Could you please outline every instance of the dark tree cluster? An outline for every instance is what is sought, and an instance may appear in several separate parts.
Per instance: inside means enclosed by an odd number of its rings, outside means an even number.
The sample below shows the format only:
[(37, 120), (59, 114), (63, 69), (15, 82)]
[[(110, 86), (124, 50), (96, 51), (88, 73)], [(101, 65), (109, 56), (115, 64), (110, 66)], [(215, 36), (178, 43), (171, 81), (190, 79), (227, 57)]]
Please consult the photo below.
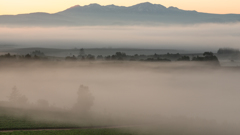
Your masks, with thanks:
[(0, 55), (1, 60), (2, 59), (8, 59), (23, 60), (31, 60), (29, 59), (36, 60), (41, 60), (39, 59), (44, 60), (48, 58), (46, 57), (40, 57), (35, 55), (33, 56), (29, 54), (23, 55), (11, 55), (10, 53), (6, 53), (8, 54)]
[(163, 62), (171, 62), (171, 60), (163, 58), (164, 59), (160, 58), (148, 58), (142, 61), (144, 61), (158, 62), (160, 61)]
[(68, 56), (64, 59), (67, 60), (73, 61), (77, 60), (76, 56), (74, 55), (72, 56)]
[(205, 52), (204, 51), (203, 56), (197, 56), (192, 58), (192, 61), (217, 61), (218, 63), (218, 58), (211, 52)]
[(95, 60), (95, 56), (90, 54), (86, 55), (83, 56), (83, 55), (77, 57), (74, 55), (72, 56), (68, 56), (64, 59), (67, 60), (73, 61), (78, 60)]
[(219, 55), (224, 54), (240, 54), (240, 53), (239, 49), (227, 48), (220, 48), (217, 52), (217, 54), (221, 54)]
[(127, 60), (129, 56), (128, 57), (125, 53), (121, 52), (116, 52), (115, 54), (111, 56), (111, 55), (106, 56), (105, 59), (106, 60)]
[(15, 55), (11, 55), (10, 53), (6, 53), (8, 54), (0, 55), (0, 58), (11, 58), (16, 59), (18, 57)]
[(25, 60), (31, 60), (29, 59), (36, 60), (46, 60), (47, 58), (44, 53), (38, 50), (36, 50), (32, 52), (25, 55), (16, 55), (14, 54), (12, 55), (9, 53), (2, 55), (0, 55), (0, 58), (5, 59), (10, 59)]
[(116, 52), (116, 54), (112, 55), (113, 56), (109, 55), (104, 58), (106, 60), (120, 60), (135, 61), (148, 61), (150, 62), (161, 61), (165, 62), (163, 61), (172, 61), (166, 58), (161, 58), (160, 55), (156, 54), (152, 55), (137, 55), (139, 54), (131, 55), (126, 55), (126, 53), (120, 52)]
[(186, 55), (182, 56), (182, 57), (177, 60), (179, 61), (190, 61), (190, 57), (188, 56), (184, 56)]
[(35, 55), (27, 54), (25, 55), (19, 56), (19, 59), (23, 59), (32, 60), (45, 60), (48, 58), (44, 56), (43, 57), (41, 56)]
[(87, 60), (95, 60), (95, 56), (90, 54), (89, 54), (84, 58)]
[(95, 58), (98, 60), (103, 60), (105, 58), (101, 55), (99, 55)]
[(116, 52), (116, 54), (111, 56), (111, 60), (122, 60), (126, 59), (127, 55), (125, 53), (121, 52)]
[(44, 57), (45, 57), (45, 54), (42, 52), (38, 50), (36, 50), (32, 52), (31, 55), (31, 56)]
[(164, 57), (164, 58), (172, 60), (176, 60), (180, 58), (182, 56), (178, 53), (174, 54), (168, 53), (163, 55), (160, 57)]

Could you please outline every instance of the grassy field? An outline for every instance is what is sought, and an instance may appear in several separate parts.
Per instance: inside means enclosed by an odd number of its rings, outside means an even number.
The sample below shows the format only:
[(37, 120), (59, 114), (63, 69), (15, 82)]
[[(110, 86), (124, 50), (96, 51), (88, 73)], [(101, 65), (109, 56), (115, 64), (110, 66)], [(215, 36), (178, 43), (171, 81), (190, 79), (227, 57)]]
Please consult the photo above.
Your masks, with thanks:
[(47, 128), (51, 128), (68, 127), (76, 127), (78, 126), (67, 124), (61, 123), (45, 122), (37, 122), (32, 120), (28, 118), (17, 117), (5, 116), (0, 116), (0, 130), (17, 129), (32, 129)]
[[(218, 127), (212, 126), (197, 125), (193, 123), (193, 127), (192, 125), (185, 125), (180, 126), (179, 124), (175, 125), (174, 124), (170, 124), (150, 125), (138, 126), (134, 127), (114, 129), (113, 128), (103, 129), (105, 128), (98, 129), (94, 128), (88, 129), (74, 129), (70, 128), (75, 126), (71, 125), (62, 123), (52, 123), (40, 122), (34, 121), (28, 118), (20, 117), (0, 116), (0, 130), (0, 135), (43, 135), (41, 134), (48, 135), (103, 135), (229, 135), (239, 135), (239, 133), (236, 129), (232, 128), (224, 128), (222, 129)], [(15, 131), (11, 132), (1, 132), (2, 131), (6, 130), (10, 131), (15, 129)], [(53, 130), (55, 129), (63, 129), (61, 130)], [(47, 130), (42, 130), (44, 129), (49, 129)], [(20, 131), (20, 130), (24, 130), (25, 131)]]
[(40, 131), (22, 131), (6, 132), (0, 132), (0, 135), (34, 135), (32, 134), (37, 135), (132, 135), (134, 134), (123, 132), (125, 131), (121, 131), (116, 129), (84, 129), (80, 130), (56, 130)]
[[(76, 125), (73, 125), (61, 123), (55, 123), (37, 122), (32, 120), (28, 118), (20, 117), (5, 116), (3, 115), (1, 116), (0, 117), (0, 131), (2, 130), (21, 129), (45, 129), (58, 128), (77, 127)], [(38, 135), (63, 135), (108, 135), (132, 135), (132, 134), (116, 129), (75, 129), (71, 130), (53, 130), (25, 131), (2, 132), (0, 132), (0, 135), (33, 135), (31, 134)]]

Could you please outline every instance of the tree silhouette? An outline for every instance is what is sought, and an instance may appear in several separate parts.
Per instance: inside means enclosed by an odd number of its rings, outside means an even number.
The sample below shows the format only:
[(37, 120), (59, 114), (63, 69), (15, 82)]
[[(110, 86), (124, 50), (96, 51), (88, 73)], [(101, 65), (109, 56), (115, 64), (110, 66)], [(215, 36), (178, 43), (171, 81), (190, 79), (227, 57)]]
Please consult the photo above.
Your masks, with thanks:
[(204, 51), (203, 56), (207, 57), (205, 56), (211, 56), (209, 57), (214, 56), (212, 52), (205, 52)]
[(179, 61), (190, 61), (190, 57), (188, 56), (182, 56), (182, 57), (177, 60)]
[(24, 95), (20, 94), (16, 87), (17, 86), (14, 86), (11, 93), (9, 97), (9, 102), (10, 102), (15, 105), (26, 105), (28, 101), (28, 98)]
[(78, 90), (77, 94), (78, 98), (77, 96), (77, 101), (74, 105), (73, 107), (73, 111), (81, 114), (86, 115), (88, 114), (90, 110), (93, 105), (94, 101), (94, 97), (93, 96), (89, 90), (89, 88), (87, 86), (81, 85)]
[(12, 89), (12, 91), (9, 97), (9, 101), (13, 103), (16, 103), (18, 99), (20, 96), (20, 94), (15, 85)]
[(25, 57), (25, 58), (30, 59), (31, 57), (31, 55), (30, 54), (26, 54)]

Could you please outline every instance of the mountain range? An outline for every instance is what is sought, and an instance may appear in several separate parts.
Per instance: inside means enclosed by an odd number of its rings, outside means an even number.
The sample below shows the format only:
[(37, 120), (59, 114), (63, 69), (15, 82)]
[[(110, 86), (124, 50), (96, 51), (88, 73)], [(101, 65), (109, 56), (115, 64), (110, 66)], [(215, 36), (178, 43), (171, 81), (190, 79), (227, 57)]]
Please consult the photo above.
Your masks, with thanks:
[(98, 4), (93, 4), (82, 6), (77, 5), (67, 9), (66, 10), (51, 14), (42, 12), (25, 14), (11, 15), (0, 15), (0, 25), (9, 26), (7, 25), (40, 26), (70, 26), (103, 25), (149, 25), (172, 24), (188, 24), (211, 23), (231, 23), (240, 22), (240, 14), (214, 14), (197, 12), (197, 11), (182, 10), (176, 7), (166, 7), (162, 5), (158, 4), (154, 4), (148, 2), (142, 3), (128, 7), (112, 5), (102, 6)]

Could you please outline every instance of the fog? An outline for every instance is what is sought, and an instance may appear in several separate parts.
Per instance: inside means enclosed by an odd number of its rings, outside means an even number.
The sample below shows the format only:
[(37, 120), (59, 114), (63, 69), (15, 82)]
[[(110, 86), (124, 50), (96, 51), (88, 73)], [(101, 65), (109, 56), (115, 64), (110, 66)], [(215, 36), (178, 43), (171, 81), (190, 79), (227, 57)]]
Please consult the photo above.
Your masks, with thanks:
[[(186, 63), (182, 62), (162, 63), (132, 62), (55, 62), (38, 62), (36, 63), (26, 63), (2, 64), (0, 71), (1, 76), (0, 81), (0, 99), (3, 101), (8, 101), (13, 88), (17, 88), (19, 92), (27, 97), (29, 106), (36, 104), (41, 99), (49, 102), (49, 106), (57, 108), (62, 108), (71, 112), (78, 99), (77, 92), (81, 85), (88, 87), (90, 96), (91, 94), (94, 98), (90, 101), (94, 103), (88, 107), (90, 108), (88, 113), (92, 115), (91, 120), (98, 118), (98, 123), (91, 122), (92, 126), (99, 124), (100, 120), (107, 120), (105, 124), (109, 125), (134, 124), (138, 124), (146, 126), (155, 126), (160, 123), (163, 124), (156, 129), (167, 127), (167, 129), (176, 130), (185, 126), (184, 131), (195, 131), (195, 129), (204, 131), (208, 130), (213, 131), (221, 131), (230, 128), (232, 133), (237, 131), (234, 127), (239, 128), (240, 120), (239, 116), (240, 110), (239, 106), (240, 98), (239, 84), (240, 74), (239, 69), (208, 67), (202, 63)], [(235, 126), (226, 126), (228, 124)], [(87, 100), (90, 98), (82, 98)], [(81, 119), (74, 119), (77, 120), (81, 121)]]
[(188, 25), (145, 26), (93, 26), (71, 27), (0, 27), (0, 44), (2, 48), (7, 46), (3, 45), (10, 45), (18, 47), (42, 47), (65, 48), (83, 47), (84, 48), (124, 48), (167, 49), (196, 50), (209, 50), (213, 51), (221, 47), (226, 47), (239, 48), (240, 36), (240, 23), (232, 23), (230, 24), (210, 24)]
[[(158, 134), (160, 126), (162, 130), (179, 131), (179, 133), (202, 134), (240, 134), (240, 107), (239, 109), (240, 96), (239, 85), (240, 73), (238, 68), (209, 67), (209, 63), (199, 62), (150, 62), (114, 61), (56, 61), (52, 60), (46, 61), (20, 61), (22, 60), (5, 61), (1, 60), (0, 69), (0, 114), (29, 117), (37, 121), (56, 121), (83, 126), (116, 125), (132, 125), (136, 126), (134, 132), (145, 133), (152, 132)], [(217, 49), (226, 47), (239, 49), (240, 37), (240, 24), (200, 24), (198, 25), (134, 26), (93, 26), (71, 27), (0, 27), (0, 49), (35, 47), (58, 48), (132, 48), (155, 49), (175, 49), (199, 52), (208, 51), (216, 51)]]

